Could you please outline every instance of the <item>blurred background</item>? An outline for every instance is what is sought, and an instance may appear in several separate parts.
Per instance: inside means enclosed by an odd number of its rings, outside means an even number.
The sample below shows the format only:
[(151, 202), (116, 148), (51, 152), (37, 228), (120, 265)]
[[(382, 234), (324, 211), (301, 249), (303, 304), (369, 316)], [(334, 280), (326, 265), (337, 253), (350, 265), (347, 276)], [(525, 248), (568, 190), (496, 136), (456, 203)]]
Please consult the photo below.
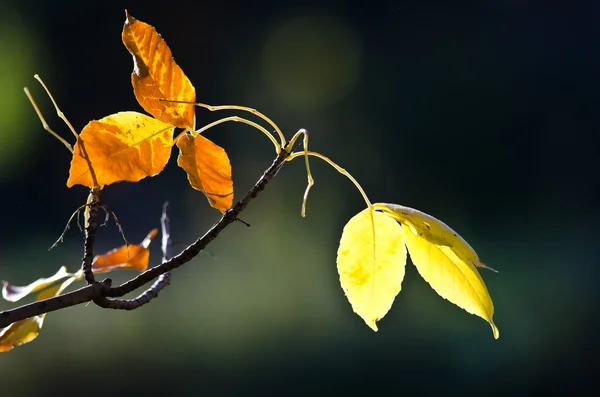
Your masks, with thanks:
[[(279, 395), (392, 393), (514, 395), (592, 393), (597, 355), (599, 250), (598, 105), (600, 86), (598, 53), (600, 2), (519, 1), (372, 1), (361, 4), (282, 1), (220, 2), (0, 0), (0, 278), (20, 286), (55, 273), (62, 264), (76, 271), (82, 254), (82, 234), (73, 226), (60, 246), (48, 253), (74, 209), (86, 202), (85, 187), (65, 188), (71, 155), (44, 130), (22, 90), (28, 86), (53, 129), (72, 142), (72, 137), (32, 74), (38, 72), (77, 131), (89, 121), (123, 110), (141, 111), (130, 86), (132, 60), (120, 39), (125, 7), (135, 17), (156, 27), (196, 89), (198, 101), (215, 105), (234, 104), (257, 108), (275, 121), (290, 138), (300, 127), (310, 130), (310, 148), (329, 156), (359, 180), (371, 200), (405, 204), (440, 218), (459, 232), (498, 273), (482, 272), (496, 307), (500, 339), (494, 340), (489, 325), (437, 296), (409, 262), (401, 292), (374, 334), (352, 310), (339, 285), (335, 259), (343, 224), (365, 207), (362, 198), (349, 181), (315, 158), (311, 164), (316, 183), (309, 198), (306, 219), (299, 216), (306, 179), (303, 161), (289, 163), (241, 216), (251, 227), (234, 224), (192, 262), (174, 272), (171, 286), (150, 304), (134, 312), (116, 312), (83, 305), (49, 314), (38, 340), (0, 356), (0, 382), (3, 396), (107, 395)], [(159, 223), (162, 203), (168, 200), (176, 251), (195, 240), (220, 217), (202, 194), (190, 188), (173, 155), (164, 173), (135, 184), (119, 183), (104, 190), (101, 200), (117, 213), (129, 241), (138, 242)], [(226, 148), (231, 159), (237, 198), (250, 188), (275, 157), (269, 140), (246, 125), (226, 124), (209, 131), (207, 137)], [(123, 243), (113, 222), (99, 232), (96, 252), (102, 253)], [(197, 126), (237, 112), (217, 114), (198, 109)], [(160, 257), (158, 237), (150, 261), (156, 265)], [(16, 306), (2, 301), (0, 311)], [(118, 281), (134, 274), (114, 275)]]

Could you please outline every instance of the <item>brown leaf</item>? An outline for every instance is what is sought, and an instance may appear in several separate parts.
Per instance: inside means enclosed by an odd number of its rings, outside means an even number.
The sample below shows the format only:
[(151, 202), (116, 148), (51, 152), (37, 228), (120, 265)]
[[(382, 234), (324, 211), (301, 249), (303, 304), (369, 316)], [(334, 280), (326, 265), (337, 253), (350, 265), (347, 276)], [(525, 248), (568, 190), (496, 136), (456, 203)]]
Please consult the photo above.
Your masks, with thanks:
[(229, 159), (225, 150), (211, 141), (201, 135), (182, 134), (176, 143), (180, 151), (178, 158), (178, 165), (186, 171), (190, 184), (194, 189), (202, 191), (208, 199), (211, 206), (223, 212), (232, 207), (234, 193), (233, 190), (233, 183), (231, 177), (231, 167)]
[(93, 120), (84, 127), (75, 146), (68, 179), (67, 186), (71, 187), (78, 184), (90, 187), (107, 185), (119, 181), (127, 181), (136, 182), (148, 176), (154, 176), (162, 171), (170, 158), (175, 127), (140, 113), (128, 111), (110, 115), (99, 120)]
[[(24, 320), (18, 321), (1, 330), (0, 333), (0, 352), (6, 352), (11, 350), (16, 347), (34, 340), (38, 335), (43, 325), (46, 314), (41, 314)], [(66, 280), (61, 284), (57, 284), (44, 290), (37, 295), (36, 301), (47, 299), (61, 294), (77, 277), (73, 276)]]
[(142, 272), (147, 269), (149, 262), (149, 245), (152, 239), (156, 236), (158, 229), (153, 229), (146, 237), (140, 245), (125, 245), (101, 255), (95, 257), (92, 266), (94, 273), (102, 273), (120, 269), (132, 269)]
[(133, 57), (134, 65), (132, 76), (132, 83), (137, 100), (145, 110), (161, 121), (175, 125), (181, 128), (195, 128), (195, 105), (159, 101), (162, 99), (195, 102), (195, 88), (179, 66), (173, 58), (171, 51), (164, 40), (153, 26), (137, 20), (126, 12), (126, 19), (122, 33), (122, 39), (124, 44)]

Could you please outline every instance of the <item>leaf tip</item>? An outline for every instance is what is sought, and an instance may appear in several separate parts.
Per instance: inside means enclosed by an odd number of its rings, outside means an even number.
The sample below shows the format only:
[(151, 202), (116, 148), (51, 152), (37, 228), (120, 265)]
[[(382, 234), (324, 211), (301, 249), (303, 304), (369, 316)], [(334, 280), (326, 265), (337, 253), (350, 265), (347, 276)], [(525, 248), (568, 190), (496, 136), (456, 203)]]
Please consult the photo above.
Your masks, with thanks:
[(494, 339), (499, 339), (499, 330), (496, 325), (492, 322), (490, 322), (490, 324), (493, 330)]
[(125, 25), (130, 25), (132, 24), (137, 20), (129, 14), (127, 9), (125, 9), (126, 20), (125, 21)]
[(378, 326), (377, 328), (376, 322), (380, 319), (372, 319), (368, 321), (366, 321), (366, 322), (369, 327), (375, 332), (379, 331), (378, 330)]

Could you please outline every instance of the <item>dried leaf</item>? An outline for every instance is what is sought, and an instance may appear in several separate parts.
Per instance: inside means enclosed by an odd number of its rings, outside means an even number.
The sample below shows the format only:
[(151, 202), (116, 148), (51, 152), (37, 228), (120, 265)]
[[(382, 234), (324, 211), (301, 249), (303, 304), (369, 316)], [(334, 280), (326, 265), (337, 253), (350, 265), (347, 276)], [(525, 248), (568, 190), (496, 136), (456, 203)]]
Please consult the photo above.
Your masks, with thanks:
[(337, 254), (337, 265), (341, 284), (354, 311), (363, 318), (368, 326), (377, 331), (376, 323), (389, 311), (395, 298), (400, 291), (405, 272), (406, 250), (401, 226), (386, 215), (368, 208), (355, 215), (344, 228)]
[(171, 51), (164, 40), (153, 27), (134, 18), (126, 12), (126, 19), (122, 33), (122, 39), (124, 44), (133, 57), (134, 67), (132, 75), (132, 83), (137, 100), (144, 109), (158, 119), (181, 128), (195, 128), (195, 105), (167, 102), (161, 102), (160, 99), (195, 102), (195, 88), (179, 66), (173, 58)]
[(116, 249), (110, 251), (102, 255), (96, 256), (93, 261), (92, 266), (94, 273), (102, 273), (120, 269), (132, 269), (142, 272), (147, 269), (149, 262), (149, 246), (152, 239), (156, 236), (158, 229), (153, 229), (146, 237), (140, 245), (124, 245)]
[(412, 260), (421, 275), (439, 295), (467, 311), (484, 319), (490, 323), (495, 338), (499, 338), (499, 332), (493, 321), (494, 307), (486, 286), (475, 266), (484, 266), (471, 246), (447, 225), (433, 217), (420, 211), (410, 208), (393, 204), (375, 204), (376, 208), (384, 210), (388, 215), (402, 223), (407, 246)]
[(68, 277), (73, 276), (73, 274), (67, 272), (67, 268), (63, 265), (56, 274), (48, 278), (41, 278), (25, 286), (14, 286), (5, 281), (3, 283), (2, 295), (4, 299), (10, 302), (15, 302), (33, 292), (41, 290), (62, 279)]
[(119, 181), (127, 181), (136, 182), (148, 176), (155, 176), (163, 170), (171, 155), (174, 127), (170, 125), (140, 113), (128, 111), (110, 115), (99, 120), (93, 120), (84, 127), (75, 146), (67, 186), (71, 187), (78, 184), (90, 187), (107, 185)]
[[(43, 325), (46, 314), (41, 314), (30, 318), (13, 323), (0, 331), (0, 352), (6, 352), (11, 350), (16, 347), (34, 340), (38, 335)], [(61, 294), (77, 277), (70, 277), (61, 284), (57, 284), (44, 290), (37, 295), (36, 301), (47, 299)]]
[(225, 150), (211, 141), (201, 135), (184, 134), (177, 140), (177, 145), (180, 150), (178, 158), (178, 165), (186, 171), (190, 184), (194, 189), (202, 191), (208, 199), (211, 206), (223, 212), (224, 212), (232, 206), (234, 193), (233, 190), (233, 183), (231, 177), (231, 167), (229, 159)]

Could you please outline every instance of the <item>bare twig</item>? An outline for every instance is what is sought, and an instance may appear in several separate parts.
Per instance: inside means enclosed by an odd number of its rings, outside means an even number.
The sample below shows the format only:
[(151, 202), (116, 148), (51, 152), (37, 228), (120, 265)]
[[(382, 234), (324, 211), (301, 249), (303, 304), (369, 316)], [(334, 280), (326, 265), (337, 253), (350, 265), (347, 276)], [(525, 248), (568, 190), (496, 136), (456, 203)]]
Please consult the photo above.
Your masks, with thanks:
[(203, 236), (185, 249), (181, 253), (157, 266), (147, 270), (136, 277), (115, 288), (109, 288), (110, 280), (106, 280), (101, 283), (95, 283), (69, 293), (52, 298), (35, 302), (10, 310), (0, 312), (0, 328), (6, 327), (12, 323), (21, 320), (37, 315), (91, 301), (101, 297), (121, 297), (144, 285), (162, 275), (188, 262), (196, 256), (230, 224), (236, 220), (239, 213), (244, 210), (248, 203), (258, 195), (275, 175), (289, 154), (285, 147), (251, 190), (247, 194), (222, 216), (220, 220)]
[[(102, 296), (93, 300), (100, 307), (120, 310), (134, 310), (148, 303), (154, 298), (158, 296), (159, 292), (165, 288), (170, 283), (171, 273), (167, 273), (161, 274), (155, 282), (141, 294), (137, 298), (123, 300), (119, 299), (110, 299)], [(163, 210), (161, 220), (162, 242), (161, 240), (162, 260), (163, 263), (170, 259), (171, 253), (171, 248), (170, 225), (169, 218), (167, 213), (168, 207), (168, 203), (163, 204)]]
[(78, 208), (73, 212), (66, 225), (63, 231), (59, 237), (48, 250), (50, 251), (51, 250), (55, 248), (58, 244), (63, 242), (64, 241), (64, 237), (66, 233), (70, 228), (70, 225), (74, 218), (77, 217), (77, 223), (81, 231), (83, 230), (79, 221), (79, 219), (80, 211), (88, 206), (88, 204), (84, 204)]

